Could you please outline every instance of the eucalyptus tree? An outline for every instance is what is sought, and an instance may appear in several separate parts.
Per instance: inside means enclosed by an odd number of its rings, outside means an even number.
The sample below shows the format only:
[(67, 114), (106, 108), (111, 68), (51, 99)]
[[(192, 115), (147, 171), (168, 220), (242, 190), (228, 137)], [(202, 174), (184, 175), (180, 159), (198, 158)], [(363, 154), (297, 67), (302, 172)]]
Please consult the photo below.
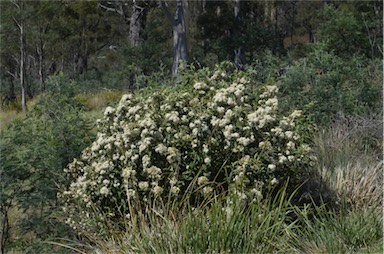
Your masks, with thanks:
[[(25, 112), (27, 111), (26, 96), (27, 89), (26, 76), (25, 78), (26, 72), (26, 66), (25, 62), (26, 58), (26, 21), (28, 17), (28, 14), (26, 10), (26, 1), (22, 0), (12, 0), (9, 4), (5, 3), (2, 7), (4, 8), (6, 17), (10, 18), (13, 21), (19, 32), (19, 53), (18, 57), (17, 54), (13, 55), (14, 59), (17, 63), (19, 67), (19, 76), (18, 76), (21, 89), (22, 105), (22, 111)], [(9, 19), (8, 22), (12, 22)]]
[(170, 13), (167, 2), (161, 0), (160, 3), (162, 9), (166, 17), (170, 23), (172, 27), (173, 35), (173, 58), (172, 73), (173, 77), (177, 77), (179, 65), (183, 62), (188, 62), (188, 56), (187, 33), (187, 29), (185, 19), (185, 5), (184, 0), (177, 0), (176, 3), (175, 17)]
[(100, 1), (99, 6), (103, 9), (110, 12), (118, 14), (123, 20), (125, 24), (129, 27), (128, 32), (128, 39), (130, 46), (134, 47), (140, 45), (143, 40), (143, 32), (148, 12), (152, 8), (156, 6), (156, 1), (140, 0), (118, 0), (116, 1)]

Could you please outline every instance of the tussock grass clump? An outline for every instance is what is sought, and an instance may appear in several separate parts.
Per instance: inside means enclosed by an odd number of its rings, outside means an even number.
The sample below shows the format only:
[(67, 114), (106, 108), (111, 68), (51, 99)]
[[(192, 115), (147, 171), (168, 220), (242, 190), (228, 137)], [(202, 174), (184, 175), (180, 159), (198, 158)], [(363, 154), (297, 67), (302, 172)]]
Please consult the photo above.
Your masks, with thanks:
[(383, 162), (382, 161), (375, 163), (366, 163), (358, 162), (336, 167), (332, 173), (329, 169), (323, 168), (321, 177), (328, 183), (329, 187), (337, 192), (342, 201), (360, 208), (369, 207), (381, 207), (383, 203)]
[(218, 196), (213, 197), (200, 206), (193, 208), (186, 203), (177, 203), (182, 206), (173, 207), (168, 204), (164, 204), (163, 208), (147, 207), (141, 211), (137, 211), (137, 220), (131, 220), (126, 225), (126, 231), (105, 240), (98, 238), (94, 239), (95, 246), (89, 251), (99, 253), (232, 253), (266, 253), (290, 251), (289, 241), (291, 236), (298, 227), (297, 222), (290, 219), (289, 213), (294, 210), (290, 202), (291, 196), (287, 195), (285, 187), (275, 195), (247, 204), (235, 197), (231, 199), (230, 197)]
[[(355, 210), (357, 209), (345, 210), (340, 214), (325, 211), (317, 207), (317, 215), (312, 218), (305, 217), (300, 220), (303, 224), (297, 234), (292, 238), (291, 245), (296, 252), (309, 253), (382, 253), (383, 249), (382, 243), (383, 237), (383, 221), (382, 214), (375, 209)], [(302, 213), (300, 215), (306, 215)]]
[(382, 117), (377, 115), (355, 116), (346, 116), (340, 113), (334, 120), (328, 129), (323, 129), (314, 140), (319, 168), (332, 168), (358, 162), (363, 162), (377, 161), (382, 159), (382, 134), (383, 132)]
[(348, 117), (340, 115), (335, 120), (331, 127), (319, 133), (314, 142), (314, 149), (317, 159), (317, 170), (324, 183), (338, 194), (340, 200), (354, 207), (380, 207), (383, 203), (383, 171), (382, 149), (381, 145), (382, 141), (382, 122), (379, 117), (366, 116), (364, 117), (360, 116)]

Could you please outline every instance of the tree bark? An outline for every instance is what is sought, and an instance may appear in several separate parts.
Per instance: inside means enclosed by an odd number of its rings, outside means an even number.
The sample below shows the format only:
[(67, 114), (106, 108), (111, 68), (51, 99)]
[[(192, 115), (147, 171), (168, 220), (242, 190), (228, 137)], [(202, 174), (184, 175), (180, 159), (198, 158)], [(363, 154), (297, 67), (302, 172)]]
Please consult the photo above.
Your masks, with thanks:
[[(22, 97), (22, 110), (25, 114), (27, 111), (26, 98), (26, 94), (27, 88), (26, 90), (25, 73), (25, 67), (26, 45), (26, 37), (24, 29), (24, 18), (21, 13), (21, 15), (20, 20), (18, 20), (14, 17), (13, 16), (13, 20), (19, 29), (20, 33), (20, 81)], [(19, 5), (16, 1), (12, 3), (16, 6), (20, 14), (24, 9), (24, 4), (25, 4), (22, 0)]]
[(38, 58), (38, 73), (40, 90), (42, 92), (46, 91), (45, 90), (45, 74), (44, 70), (45, 50), (45, 44), (42, 37), (43, 32), (45, 34), (47, 30), (46, 28), (41, 28), (40, 31), (39, 37), (38, 44), (36, 47), (36, 51)]
[(178, 73), (178, 69), (181, 63), (188, 61), (188, 51), (187, 40), (185, 20), (184, 8), (183, 4), (183, 0), (177, 0), (176, 7), (176, 13), (175, 18), (172, 17), (165, 2), (161, 0), (161, 6), (165, 15), (171, 24), (173, 32), (173, 55), (172, 76), (177, 78)]
[(37, 52), (39, 60), (39, 71), (38, 69), (39, 81), (40, 91), (43, 92), (45, 91), (44, 71), (43, 68), (44, 54), (43, 49), (40, 44), (39, 50), (38, 48)]
[[(145, 22), (146, 15), (148, 11), (149, 6), (153, 5), (149, 1), (131, 0), (132, 4), (130, 13), (126, 8), (126, 1), (117, 1), (109, 2), (105, 4), (100, 3), (99, 6), (104, 9), (108, 11), (116, 13), (121, 16), (126, 24), (129, 25), (128, 42), (129, 40), (130, 45), (134, 47), (139, 45), (142, 41), (142, 32)], [(141, 5), (138, 4), (141, 3)]]
[[(240, 0), (235, 0), (234, 12), (235, 26), (234, 30), (232, 33), (232, 35), (235, 41), (237, 40), (237, 37), (240, 37), (240, 31), (239, 31), (241, 24), (241, 15), (240, 10), (241, 12), (240, 4)], [(246, 60), (243, 54), (241, 45), (239, 45), (234, 51), (234, 62), (237, 68), (242, 70), (245, 69)]]
[(136, 2), (137, 1), (133, 1), (131, 17), (130, 16), (129, 31), (129, 41), (131, 46), (133, 47), (138, 46), (142, 42), (142, 38), (141, 36), (144, 24), (147, 8), (139, 6)]
[(9, 210), (11, 206), (5, 205), (3, 204), (0, 211), (1, 215), (1, 219), (0, 238), (0, 254), (5, 254), (5, 247), (8, 241), (9, 237), (9, 220), (8, 216)]
[(24, 113), (27, 112), (26, 97), (26, 91), (25, 72), (25, 64), (26, 38), (24, 30), (24, 22), (23, 20), (19, 22), (20, 36), (20, 81), (22, 96), (22, 110)]

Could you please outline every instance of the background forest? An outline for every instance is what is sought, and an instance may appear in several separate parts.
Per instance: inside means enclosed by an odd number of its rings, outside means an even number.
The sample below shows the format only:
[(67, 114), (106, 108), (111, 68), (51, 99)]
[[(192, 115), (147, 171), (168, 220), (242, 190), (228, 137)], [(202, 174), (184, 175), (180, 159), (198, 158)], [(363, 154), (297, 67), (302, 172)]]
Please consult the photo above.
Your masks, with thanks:
[[(48, 1), (2, 0), (0, 4), (0, 125), (0, 253), (106, 253), (110, 252), (173, 253), (239, 252), (243, 253), (308, 251), (312, 253), (361, 252), (382, 252), (382, 159), (383, 1), (298, 1), (193, 0), (162, 1), (126, 0), (104, 1)], [(92, 224), (92, 230), (81, 230), (68, 223), (68, 209), (87, 209), (78, 203), (69, 205), (61, 195), (77, 177), (63, 170), (78, 157), (100, 137), (99, 132), (113, 133), (111, 113), (119, 119), (125, 101), (119, 101), (123, 94), (132, 94), (138, 99), (130, 99), (135, 106), (149, 105), (145, 112), (150, 113), (158, 95), (170, 105), (184, 93), (192, 101), (195, 96), (207, 104), (189, 105), (190, 109), (212, 114), (206, 107), (211, 100), (217, 100), (198, 81), (227, 90), (223, 84), (243, 83), (248, 90), (242, 91), (261, 107), (264, 103), (259, 96), (273, 85), (279, 89), (270, 102), (278, 99), (277, 120), (301, 109), (304, 117), (297, 120), (294, 132), (302, 133), (302, 142), (311, 145), (313, 162), (288, 167), (310, 167), (303, 182), (301, 169), (282, 175), (263, 171), (258, 177), (280, 179), (279, 189), (265, 190), (265, 200), (246, 205), (240, 203), (231, 208), (222, 193), (204, 198), (191, 194), (198, 209), (184, 200), (158, 209), (158, 204), (143, 205), (134, 223), (130, 224), (124, 218), (109, 216), (107, 211), (117, 209), (114, 204), (96, 203), (101, 207), (93, 207), (95, 214), (103, 214), (102, 226)], [(204, 153), (201, 147), (192, 163), (204, 163)], [(191, 178), (204, 187), (202, 176), (192, 174)], [(229, 154), (234, 166), (241, 161)], [(260, 167), (274, 168), (263, 160)], [(243, 123), (232, 120), (235, 128)], [(241, 114), (251, 113), (245, 106)], [(209, 170), (204, 168), (205, 176), (209, 178)], [(297, 179), (284, 183), (282, 179)], [(187, 183), (182, 191), (188, 192)]]

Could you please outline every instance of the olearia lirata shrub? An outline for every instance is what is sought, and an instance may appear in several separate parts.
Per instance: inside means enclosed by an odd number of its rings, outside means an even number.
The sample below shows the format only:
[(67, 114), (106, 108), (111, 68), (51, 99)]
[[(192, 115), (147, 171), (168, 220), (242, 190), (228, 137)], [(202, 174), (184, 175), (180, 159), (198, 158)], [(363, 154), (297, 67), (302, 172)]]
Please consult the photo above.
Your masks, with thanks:
[(184, 84), (163, 88), (150, 93), (127, 94), (122, 97), (116, 108), (106, 107), (103, 118), (98, 121), (98, 131), (97, 138), (92, 145), (84, 150), (80, 158), (74, 160), (65, 170), (72, 182), (60, 195), (69, 218), (67, 222), (81, 231), (93, 224), (108, 219), (118, 220), (129, 217), (129, 211), (132, 206), (144, 206), (155, 200), (177, 200), (183, 198), (188, 190), (190, 199), (195, 202), (215, 193), (231, 193), (246, 201), (262, 198), (263, 188), (303, 174), (312, 165), (311, 149), (304, 141), (298, 121), (302, 118), (302, 111), (296, 110), (286, 115), (279, 114), (278, 87), (272, 84), (258, 85), (250, 81), (248, 72), (229, 71), (218, 66), (214, 71), (203, 70), (204, 75), (194, 75), (198, 80), (189, 79)]

